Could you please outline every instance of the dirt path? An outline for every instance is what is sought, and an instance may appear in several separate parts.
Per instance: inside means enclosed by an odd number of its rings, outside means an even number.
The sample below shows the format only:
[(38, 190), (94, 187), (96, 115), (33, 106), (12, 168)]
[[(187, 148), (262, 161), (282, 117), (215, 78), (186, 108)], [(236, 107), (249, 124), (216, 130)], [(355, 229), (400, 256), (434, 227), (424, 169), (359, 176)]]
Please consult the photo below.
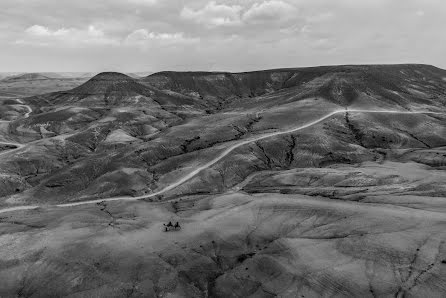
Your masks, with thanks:
[[(24, 146), (25, 148), (25, 144), (18, 143), (12, 142), (0, 142), (0, 145), (7, 145), (18, 147), (13, 149), (2, 151), (4, 152), (0, 152), (0, 156), (14, 152), (23, 148)], [(24, 114), (23, 118), (28, 118), (30, 114), (31, 114), (33, 110), (32, 109), (29, 105), (24, 104), (24, 103), (21, 99), (17, 98), (15, 100), (19, 103), (14, 105), (19, 106), (26, 108), (29, 111), (25, 114)], [(12, 121), (4, 120), (0, 120), (0, 122), (7, 123), (11, 122)]]
[(33, 111), (31, 107), (30, 106), (25, 104), (21, 99), (17, 98), (16, 101), (20, 103), (16, 105), (19, 106), (23, 107), (29, 111), (22, 117), (24, 118), (28, 118), (29, 116), (32, 112)]
[(0, 152), (0, 156), (14, 152), (21, 149), (26, 146), (24, 144), (8, 142), (0, 142), (0, 147), (1, 145), (10, 146), (14, 146), (17, 148), (6, 150), (5, 150), (2, 152)]
[[(92, 200), (79, 202), (54, 205), (56, 207), (72, 207), (81, 205), (122, 200), (123, 201), (134, 201), (157, 196), (167, 192), (173, 189), (191, 179), (197, 175), (202, 171), (214, 165), (236, 149), (242, 146), (275, 136), (283, 135), (299, 131), (317, 124), (335, 115), (348, 112), (351, 113), (355, 112), (364, 113), (377, 113), (400, 114), (432, 114), (445, 115), (445, 113), (425, 111), (414, 112), (408, 111), (375, 110), (364, 110), (358, 109), (348, 110), (336, 110), (318, 119), (301, 126), (286, 130), (270, 133), (260, 136), (253, 137), (239, 142), (231, 146), (225, 150), (215, 158), (184, 176), (175, 182), (156, 192), (147, 195), (136, 197), (125, 196)], [(28, 210), (46, 206), (42, 206), (20, 206), (2, 209), (0, 209), (0, 213), (23, 210)]]

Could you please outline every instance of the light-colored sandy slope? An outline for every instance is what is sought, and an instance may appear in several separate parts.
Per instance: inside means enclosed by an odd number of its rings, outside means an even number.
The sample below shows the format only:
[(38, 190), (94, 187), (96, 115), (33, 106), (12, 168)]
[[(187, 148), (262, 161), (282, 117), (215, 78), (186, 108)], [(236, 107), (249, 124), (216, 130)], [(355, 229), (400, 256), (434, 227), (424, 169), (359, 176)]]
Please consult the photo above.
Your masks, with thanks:
[[(283, 131), (274, 132), (251, 138), (241, 141), (229, 147), (216, 157), (210, 161), (203, 165), (198, 167), (175, 182), (156, 192), (146, 195), (135, 197), (126, 196), (101, 199), (55, 205), (58, 207), (69, 207), (87, 204), (91, 204), (100, 202), (117, 201), (117, 200), (132, 201), (154, 197), (167, 192), (173, 189), (194, 177), (202, 171), (214, 165), (236, 149), (242, 146), (265, 139), (295, 132), (310, 127), (323, 121), (337, 114), (348, 112), (353, 113), (353, 112), (360, 113), (376, 113), (399, 114), (435, 114), (442, 115), (445, 113), (426, 111), (405, 111), (383, 110), (365, 110), (356, 109), (352, 110), (336, 110), (326, 115), (304, 125)], [(14, 211), (30, 209), (30, 206), (19, 206), (6, 209), (1, 209), (0, 213)], [(34, 208), (38, 208), (40, 206), (34, 206)]]
[(112, 144), (113, 143), (122, 143), (129, 142), (140, 141), (140, 140), (136, 138), (131, 136), (126, 132), (122, 129), (118, 129), (111, 132), (104, 141), (104, 143)]
[[(69, 209), (53, 208), (2, 215), (0, 230), (0, 278), (0, 291), (7, 297), (19, 294), (44, 297), (50, 294), (57, 296), (110, 297), (124, 297), (131, 293), (140, 297), (207, 297), (242, 297), (388, 297), (442, 297), (446, 289), (445, 261), (446, 214), (384, 204), (372, 204), (323, 199), (298, 195), (263, 194), (255, 195), (233, 193), (229, 194), (179, 201), (176, 208), (170, 203), (118, 202), (79, 206)], [(163, 222), (180, 220), (182, 228), (180, 232), (163, 233)]]
[[(321, 168), (316, 167), (298, 168), (283, 170), (257, 172), (235, 187), (235, 191), (242, 190), (249, 193), (278, 193), (299, 194), (323, 197), (340, 200), (399, 205), (414, 208), (421, 208), (439, 212), (446, 212), (446, 201), (442, 197), (446, 192), (446, 172), (421, 164), (413, 162), (397, 162), (393, 161), (375, 162), (363, 162), (359, 165), (337, 164), (332, 166)], [(398, 196), (404, 196), (405, 200), (399, 200)]]

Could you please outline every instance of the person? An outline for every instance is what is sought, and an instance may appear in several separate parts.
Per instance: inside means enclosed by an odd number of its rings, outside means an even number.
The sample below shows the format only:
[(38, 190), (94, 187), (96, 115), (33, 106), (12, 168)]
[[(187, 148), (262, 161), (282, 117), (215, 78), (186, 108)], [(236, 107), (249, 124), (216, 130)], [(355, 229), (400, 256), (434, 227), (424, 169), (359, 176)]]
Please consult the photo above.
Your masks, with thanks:
[(174, 227), (176, 229), (180, 229), (180, 226), (178, 221), (177, 221)]
[(165, 230), (166, 232), (170, 230), (173, 226), (172, 222), (170, 220), (169, 222), (166, 226), (166, 224), (163, 224), (165, 228)]

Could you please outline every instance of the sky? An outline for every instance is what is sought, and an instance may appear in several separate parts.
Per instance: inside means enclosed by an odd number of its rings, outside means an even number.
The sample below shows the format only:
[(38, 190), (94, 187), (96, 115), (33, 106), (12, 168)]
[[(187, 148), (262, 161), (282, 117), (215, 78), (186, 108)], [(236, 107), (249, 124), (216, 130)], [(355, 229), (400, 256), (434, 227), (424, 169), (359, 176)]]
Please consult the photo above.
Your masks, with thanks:
[(128, 72), (174, 70), (206, 70), (244, 71), (273, 68), (347, 64), (424, 63), (446, 68), (446, 1), (442, 0), (213, 0), (209, 1), (199, 0), (0, 0), (0, 72), (86, 72), (115, 71)]

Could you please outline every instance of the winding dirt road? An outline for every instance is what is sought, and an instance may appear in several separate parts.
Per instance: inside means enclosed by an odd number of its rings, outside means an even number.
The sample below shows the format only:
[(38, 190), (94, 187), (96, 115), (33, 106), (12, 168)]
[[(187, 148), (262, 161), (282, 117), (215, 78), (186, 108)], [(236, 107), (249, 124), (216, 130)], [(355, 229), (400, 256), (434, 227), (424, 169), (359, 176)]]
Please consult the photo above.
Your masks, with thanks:
[(25, 104), (21, 99), (17, 98), (16, 101), (20, 103), (15, 106), (19, 106), (23, 107), (28, 110), (28, 112), (24, 114), (23, 118), (28, 118), (29, 116), (32, 112), (33, 111), (31, 107), (30, 106)]
[(355, 109), (349, 110), (346, 109), (342, 110), (336, 110), (318, 119), (298, 127), (278, 132), (274, 132), (260, 136), (253, 137), (239, 142), (229, 147), (216, 157), (210, 161), (192, 171), (175, 182), (156, 192), (150, 194), (137, 197), (124, 196), (85, 201), (72, 203), (67, 203), (55, 205), (49, 205), (19, 206), (2, 209), (0, 209), (0, 213), (10, 212), (15, 211), (36, 209), (42, 207), (71, 207), (89, 204), (114, 201), (134, 201), (154, 197), (167, 192), (175, 188), (196, 176), (202, 171), (214, 165), (236, 149), (242, 146), (268, 138), (296, 132), (317, 124), (335, 115), (348, 112), (351, 113), (377, 113), (400, 114), (430, 114), (445, 115), (445, 113), (426, 111), (402, 111), (380, 110), (367, 110)]
[[(25, 144), (18, 143), (14, 142), (0, 142), (0, 147), (1, 145), (8, 146), (12, 146), (16, 147), (16, 148), (8, 150), (3, 150), (5, 151), (0, 152), (0, 156), (14, 152), (23, 148), (24, 146), (25, 148)], [(13, 105), (23, 107), (29, 111), (25, 113), (22, 118), (28, 118), (29, 116), (32, 112), (33, 111), (31, 107), (30, 106), (25, 104), (21, 99), (17, 98), (18, 99), (14, 99), (19, 103)], [(11, 122), (12, 121), (4, 120), (0, 120), (0, 122), (7, 123)]]

